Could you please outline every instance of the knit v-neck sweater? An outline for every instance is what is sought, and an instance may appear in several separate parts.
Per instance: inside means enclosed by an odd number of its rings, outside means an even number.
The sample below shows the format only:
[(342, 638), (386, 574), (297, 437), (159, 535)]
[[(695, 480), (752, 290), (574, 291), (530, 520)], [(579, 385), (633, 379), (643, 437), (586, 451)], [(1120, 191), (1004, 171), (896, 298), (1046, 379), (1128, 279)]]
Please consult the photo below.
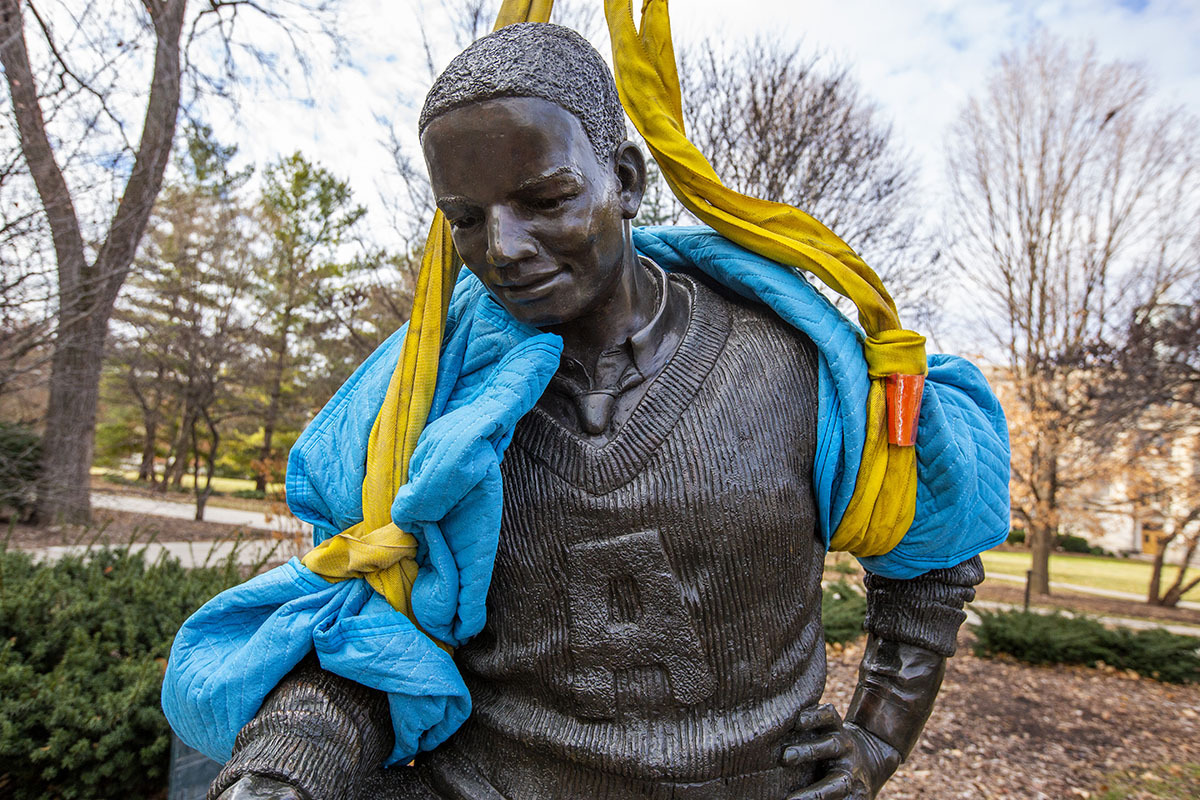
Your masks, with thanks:
[[(557, 780), (585, 787), (603, 775), (620, 776), (605, 797), (646, 797), (643, 783), (726, 781), (733, 796), (751, 796), (735, 788), (751, 773), (777, 772), (779, 745), (798, 711), (818, 701), (825, 670), (819, 584), (825, 550), (816, 532), (811, 473), (815, 438), (816, 356), (814, 345), (765, 309), (723, 299), (691, 278), (674, 276), (691, 294), (691, 317), (681, 344), (625, 423), (599, 448), (539, 407), (520, 421), (502, 467), (505, 489), (503, 521), (484, 630), (455, 658), (473, 697), (473, 716), (430, 765), (473, 762), (505, 798), (570, 796), (559, 788), (547, 794), (529, 781), (528, 757), (552, 767)], [(444, 779), (455, 784), (455, 767), (446, 767)]]
[[(573, 431), (540, 404), (520, 420), (501, 468), (505, 485), (502, 527), (483, 632), (457, 651), (456, 661), (474, 697), (473, 714), (457, 733), (411, 768), (371, 769), (391, 747), (384, 696), (305, 663), (282, 682), (239, 736), (234, 756), (211, 789), (212, 797), (246, 773), (276, 776), (323, 800), (360, 797), (375, 800), (544, 800), (574, 798), (701, 800), (782, 797), (812, 781), (812, 767), (784, 768), (777, 763), (784, 739), (798, 714), (819, 701), (825, 677), (820, 580), (825, 548), (816, 529), (811, 470), (816, 424), (816, 353), (812, 342), (763, 307), (720, 296), (688, 276), (671, 275), (689, 294), (691, 310), (684, 339), (632, 412), (602, 447)], [(981, 569), (976, 558), (908, 581), (868, 575), (868, 632), (949, 655)]]

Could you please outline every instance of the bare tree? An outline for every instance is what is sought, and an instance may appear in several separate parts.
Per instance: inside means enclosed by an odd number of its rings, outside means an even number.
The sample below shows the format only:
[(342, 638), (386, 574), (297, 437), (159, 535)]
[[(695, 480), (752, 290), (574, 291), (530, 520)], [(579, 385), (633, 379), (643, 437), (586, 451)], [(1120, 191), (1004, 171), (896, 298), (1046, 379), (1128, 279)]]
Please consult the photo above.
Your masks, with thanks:
[[(1200, 576), (1188, 576), (1188, 569), (1200, 548), (1200, 281), (1200, 260), (1191, 268), (1192, 295), (1183, 294), (1181, 302), (1158, 301), (1135, 308), (1127, 323), (1108, 340), (1093, 343), (1082, 356), (1093, 379), (1087, 389), (1093, 405), (1082, 432), (1103, 456), (1099, 460), (1101, 478), (1122, 491), (1109, 493), (1139, 521), (1153, 521), (1162, 527), (1153, 544), (1153, 565), (1147, 600), (1154, 605), (1175, 606), (1189, 590), (1200, 585)], [(1180, 556), (1176, 574), (1164, 589), (1165, 559), (1174, 550)]]
[[(330, 0), (289, 0), (269, 6), (244, 0), (211, 0), (189, 15), (187, 0), (144, 0), (139, 4), (89, 2), (67, 6), (23, 0), (0, 0), (0, 52), (25, 167), (35, 186), (52, 240), (57, 270), (55, 333), (43, 448), (44, 475), (38, 498), (41, 518), (86, 521), (90, 515), (88, 489), (102, 356), (112, 306), (128, 273), (163, 179), (181, 106), (210, 92), (225, 93), (246, 58), (268, 68), (273, 62), (268, 53), (251, 43), (240, 43), (234, 33), (238, 20), (254, 14), (279, 28), (299, 47), (298, 31), (285, 23), (285, 14), (298, 8), (319, 18), (329, 13)], [(140, 136), (131, 138), (123, 106), (139, 106), (139, 94), (146, 97)], [(154, 52), (145, 89), (129, 92), (127, 75), (139, 73), (145, 51)], [(184, 75), (189, 76), (192, 94), (185, 98)], [(195, 44), (196, 61), (190, 58), (185, 44)], [(203, 56), (216, 48), (216, 60)]]
[(1158, 108), (1143, 70), (1133, 64), (1100, 61), (1092, 48), (1080, 53), (1053, 39), (1041, 38), (999, 60), (985, 92), (969, 101), (952, 133), (947, 156), (955, 206), (956, 265), (976, 283), (981, 325), (988, 327), (1007, 356), (1007, 372), (1024, 426), (1014, 429), (1013, 512), (1028, 528), (1033, 554), (1033, 590), (1049, 592), (1048, 560), (1065, 499), (1088, 471), (1087, 449), (1078, 446), (1080, 428), (1088, 414), (1090, 373), (1081, 354), (1091, 342), (1105, 340), (1124, 309), (1175, 287), (1197, 260), (1196, 231), (1200, 229), (1195, 183), (1200, 157), (1194, 144), (1195, 120), (1180, 110)]
[(853, 246), (880, 275), (906, 311), (928, 320), (936, 306), (930, 295), (932, 273), (941, 268), (927, 238), (919, 235), (915, 174), (911, 159), (896, 143), (876, 104), (865, 97), (848, 69), (772, 39), (762, 38), (736, 46), (722, 46), (710, 39), (680, 57), (681, 90), (688, 136), (729, 187), (745, 194), (794, 205), (817, 218)]

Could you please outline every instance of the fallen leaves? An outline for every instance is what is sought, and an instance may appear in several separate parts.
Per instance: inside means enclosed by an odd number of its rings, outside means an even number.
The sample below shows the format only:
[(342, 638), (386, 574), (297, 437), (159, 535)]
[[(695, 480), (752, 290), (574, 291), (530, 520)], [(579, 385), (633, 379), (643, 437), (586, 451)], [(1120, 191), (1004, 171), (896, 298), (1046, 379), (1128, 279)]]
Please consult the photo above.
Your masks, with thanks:
[[(956, 798), (1031, 800), (1191, 797), (1195, 794), (1157, 794), (1146, 786), (1172, 786), (1164, 781), (1191, 780), (1190, 765), (1200, 763), (1200, 686), (1170, 686), (1111, 669), (1100, 671), (1079, 667), (1031, 667), (1013, 661), (975, 658), (960, 644), (959, 655), (950, 661), (942, 692), (918, 748), (879, 795), (880, 800), (952, 800)], [(852, 646), (829, 654), (829, 675), (825, 699), (844, 710), (853, 691), (861, 648)], [(1109, 784), (1117, 786), (1115, 775), (1130, 775), (1137, 785), (1129, 794), (1105, 795)]]

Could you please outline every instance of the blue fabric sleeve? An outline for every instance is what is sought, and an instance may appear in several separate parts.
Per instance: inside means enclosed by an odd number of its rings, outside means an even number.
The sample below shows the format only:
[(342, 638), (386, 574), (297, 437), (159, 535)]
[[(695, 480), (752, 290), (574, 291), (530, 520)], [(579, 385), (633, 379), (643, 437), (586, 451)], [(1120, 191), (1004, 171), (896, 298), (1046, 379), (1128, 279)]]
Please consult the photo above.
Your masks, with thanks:
[[(933, 569), (951, 567), (1005, 540), (1009, 527), (1009, 444), (1003, 411), (979, 370), (963, 359), (951, 356), (930, 356), (918, 429), (917, 504), (914, 522), (898, 546), (889, 553), (859, 560), (871, 571), (892, 579), (911, 578)], [(734, 244), (707, 227), (668, 227), (635, 229), (635, 247), (668, 269), (696, 269), (743, 296), (763, 303), (813, 340), (819, 351), (818, 440), (813, 472), (820, 530), (827, 544), (850, 502), (864, 448), (866, 403), (870, 383), (862, 348), (863, 332), (816, 290), (798, 270), (789, 269)]]
[[(471, 699), (450, 657), (359, 579), (329, 584), (295, 560), (215, 597), (187, 621), (176, 636), (163, 685), (162, 702), (170, 723), (184, 741), (214, 759), (227, 760), (237, 732), (253, 717), (268, 692), (313, 648), (324, 669), (388, 693), (396, 745), (387, 763), (403, 762), (445, 740), (469, 716)], [(419, 571), (413, 594), (413, 611), (423, 627), (440, 640), (456, 646), (480, 631), (485, 619), (485, 600), (497, 544), (502, 504), (499, 462), (517, 421), (535, 403), (559, 364), (561, 340), (517, 323), (499, 309), (472, 277), (458, 283), (448, 325), (431, 418), (411, 461), (409, 480), (391, 507), (394, 521), (417, 538)], [(361, 520), (361, 483), (365, 464), (365, 446), (399, 353), (403, 330), (392, 337), (350, 378), (299, 439), (289, 459), (288, 497), (297, 515), (313, 524), (318, 541)]]

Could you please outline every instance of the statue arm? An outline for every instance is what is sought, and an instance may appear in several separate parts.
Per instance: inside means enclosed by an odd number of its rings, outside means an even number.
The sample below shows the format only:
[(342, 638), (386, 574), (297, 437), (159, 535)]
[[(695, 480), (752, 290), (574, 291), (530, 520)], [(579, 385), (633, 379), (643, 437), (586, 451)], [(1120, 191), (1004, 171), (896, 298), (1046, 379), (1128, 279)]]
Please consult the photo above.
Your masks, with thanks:
[(955, 653), (958, 630), (965, 619), (964, 604), (974, 599), (975, 587), (984, 577), (981, 559), (977, 556), (954, 567), (932, 571), (911, 580), (893, 580), (869, 573), (866, 578), (868, 609), (864, 625), (869, 635), (859, 673), (859, 681), (845, 719), (894, 749), (898, 757), (887, 776), (910, 754), (933, 707), (945, 670), (945, 660)]
[(299, 797), (308, 800), (345, 800), (364, 776), (380, 768), (394, 745), (386, 694), (323, 670), (311, 653), (269, 694), (256, 716), (237, 734), (233, 756), (209, 788), (208, 798), (278, 798)]
[(784, 764), (820, 761), (830, 764), (824, 778), (788, 800), (824, 800), (828, 798), (873, 798), (898, 767), (910, 755), (931, 712), (945, 672), (945, 661), (956, 649), (957, 632), (965, 618), (963, 606), (974, 598), (974, 586), (983, 580), (982, 563), (977, 556), (954, 567), (932, 571), (911, 580), (894, 580), (867, 573), (868, 610), (864, 625), (869, 636), (860, 668), (858, 684), (843, 723), (831, 706), (823, 705), (805, 711), (794, 727), (802, 739), (784, 750)]

